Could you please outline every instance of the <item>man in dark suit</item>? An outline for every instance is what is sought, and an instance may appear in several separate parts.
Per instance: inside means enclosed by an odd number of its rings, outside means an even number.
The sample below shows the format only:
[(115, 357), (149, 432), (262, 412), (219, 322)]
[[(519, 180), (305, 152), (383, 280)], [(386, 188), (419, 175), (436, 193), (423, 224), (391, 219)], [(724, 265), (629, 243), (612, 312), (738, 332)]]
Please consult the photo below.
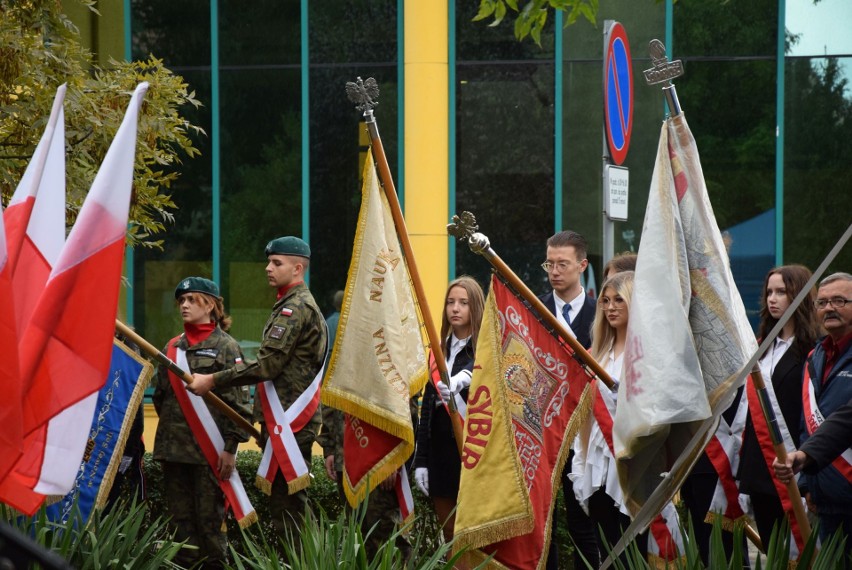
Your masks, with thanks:
[[(538, 298), (575, 337), (584, 348), (588, 349), (591, 344), (590, 332), (595, 313), (596, 301), (587, 295), (579, 280), (587, 266), (587, 240), (581, 235), (572, 231), (561, 231), (550, 237), (547, 242), (546, 260), (541, 266), (547, 273), (552, 290)], [(572, 450), (561, 475), (564, 498), (566, 502), (568, 530), (575, 545), (574, 568), (587, 568), (580, 555), (594, 568), (599, 567), (598, 535), (593, 523), (575, 498), (572, 483), (569, 479), (573, 454)], [(552, 539), (546, 568), (556, 568), (555, 543)], [(555, 519), (551, 529), (556, 528)]]

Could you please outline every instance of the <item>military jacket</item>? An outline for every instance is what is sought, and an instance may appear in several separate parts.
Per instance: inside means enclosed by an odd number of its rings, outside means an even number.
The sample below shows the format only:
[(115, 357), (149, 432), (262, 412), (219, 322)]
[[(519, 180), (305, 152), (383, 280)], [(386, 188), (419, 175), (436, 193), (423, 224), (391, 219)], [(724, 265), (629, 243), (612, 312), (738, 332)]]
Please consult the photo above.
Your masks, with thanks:
[[(275, 304), (263, 331), (263, 336), (256, 360), (238, 364), (234, 367), (214, 374), (214, 380), (217, 387), (239, 386), (260, 383), (268, 380), (273, 382), (278, 396), (285, 410), (307, 389), (321, 368), (326, 354), (327, 334), (324, 318), (312, 295), (304, 283), (299, 283), (288, 290)], [(319, 406), (313, 417), (295, 437), (303, 453), (308, 454), (320, 427), (320, 411)], [(254, 420), (263, 424), (263, 416), (259, 397), (255, 397)]]
[[(154, 445), (154, 459), (180, 463), (203, 464), (207, 463), (184, 416), (168, 377), (167, 367), (160, 365), (158, 369), (153, 402), (159, 418)], [(242, 353), (237, 341), (218, 327), (203, 341), (190, 347), (184, 334), (177, 339), (177, 347), (186, 351), (186, 358), (192, 372), (206, 374), (217, 372), (234, 366), (237, 361), (242, 361)], [(249, 436), (246, 432), (238, 428), (234, 422), (216, 409), (208, 405), (212, 416), (224, 439), (226, 452), (235, 453), (239, 442), (247, 442)], [(217, 387), (214, 391), (222, 400), (247, 419), (250, 413), (250, 397), (248, 388), (233, 387), (227, 388)], [(162, 352), (167, 353), (169, 348), (168, 344)]]

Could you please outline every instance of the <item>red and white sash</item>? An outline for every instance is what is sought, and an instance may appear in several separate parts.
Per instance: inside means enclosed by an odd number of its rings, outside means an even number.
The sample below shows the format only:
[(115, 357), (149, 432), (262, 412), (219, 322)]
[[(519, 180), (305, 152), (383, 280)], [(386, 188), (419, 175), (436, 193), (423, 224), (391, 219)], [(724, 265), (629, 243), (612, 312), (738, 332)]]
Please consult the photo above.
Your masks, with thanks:
[(311, 477), (309, 468), (302, 455), (295, 436), (312, 418), (320, 402), (320, 390), (324, 370), (323, 366), (307, 389), (300, 395), (285, 412), (272, 381), (265, 381), (258, 385), (257, 393), (260, 397), (264, 420), (268, 437), (258, 471), (256, 485), (267, 494), (271, 494), (272, 484), (279, 469), (288, 484), (288, 493), (293, 494), (309, 486)]
[[(682, 538), (678, 525), (678, 519), (673, 505), (670, 501), (664, 508), (662, 513), (657, 515), (652, 521), (649, 528), (651, 539), (648, 543), (648, 550), (649, 558), (654, 557), (667, 562), (674, 561), (685, 552)], [(593, 411), (594, 418), (601, 430), (610, 452), (614, 458), (613, 437), (612, 439), (613, 419), (601, 390), (609, 390), (599, 382), (594, 396)], [(610, 468), (615, 466), (613, 461)]]
[(400, 469), (395, 485), (395, 491), (398, 501), (400, 509), (400, 515), (402, 524), (409, 522), (414, 514), (414, 503), (407, 472), (404, 464)]
[(705, 521), (712, 523), (717, 516), (722, 516), (722, 526), (727, 530), (733, 530), (733, 525), (746, 516), (739, 502), (739, 487), (734, 475), (738, 467), (743, 434), (747, 416), (748, 407), (741, 402), (730, 425), (721, 417), (716, 431), (704, 450), (717, 474), (718, 479), (712, 500)]
[[(217, 470), (219, 458), (224, 449), (224, 440), (203, 398), (194, 395), (187, 391), (184, 384), (173, 372), (169, 371), (168, 376), (171, 386), (186, 420), (204, 456), (214, 473), (226, 500), (226, 508), (231, 508), (240, 527), (244, 528), (257, 521), (257, 516), (251, 504), (237, 470), (233, 470), (228, 480), (219, 479)], [(180, 335), (169, 342), (168, 357), (186, 372), (191, 373), (184, 350), (176, 348)]]
[[(746, 390), (747, 404), (761, 452), (784, 511), (787, 515), (795, 543), (791, 545), (790, 557), (795, 560), (804, 547), (804, 542), (793, 511), (792, 501), (786, 486), (777, 479), (772, 464), (776, 454), (770, 433), (770, 427), (767, 422), (760, 404), (758, 392), (750, 375), (746, 382)], [(776, 397), (771, 381), (771, 374), (764, 373), (763, 377), (766, 384), (766, 395), (774, 411), (778, 428), (784, 445), (788, 452), (796, 450)]]
[[(808, 368), (806, 366), (804, 375), (803, 392), (803, 401), (805, 424), (806, 429), (809, 435), (812, 435), (825, 420), (824, 416), (818, 406), (817, 399), (815, 395), (813, 385)], [(834, 460), (831, 464), (837, 470), (852, 484), (852, 449), (846, 449), (843, 453)]]

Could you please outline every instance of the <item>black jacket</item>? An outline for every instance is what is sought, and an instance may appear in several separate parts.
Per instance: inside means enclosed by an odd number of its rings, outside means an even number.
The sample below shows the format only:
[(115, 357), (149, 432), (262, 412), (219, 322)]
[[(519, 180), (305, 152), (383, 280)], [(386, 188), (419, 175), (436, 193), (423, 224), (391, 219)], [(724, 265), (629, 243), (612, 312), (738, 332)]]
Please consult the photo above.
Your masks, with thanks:
[[(429, 442), (433, 435), (437, 437), (449, 435), (450, 439), (454, 441), (454, 434), (432, 434), (432, 418), (435, 413), (446, 413), (443, 407), (436, 408), (436, 402), (439, 398), (438, 393), (430, 379), (427, 383), (422, 400), (419, 422), (417, 428), (414, 467), (428, 467)], [(452, 376), (465, 369), (473, 371), (474, 361), (474, 348), (469, 341), (461, 350), (455, 358), (452, 369), (448, 374)], [(469, 389), (465, 387), (460, 393), (464, 401), (467, 401)]]
[[(798, 444), (802, 418), (802, 373), (805, 362), (806, 355), (802, 354), (795, 341), (779, 360), (772, 374), (771, 382), (781, 412), (793, 442)], [(740, 491), (747, 494), (757, 493), (775, 495), (776, 491), (757, 438), (750, 411), (746, 423), (737, 477), (740, 481)]]
[[(586, 295), (583, 306), (580, 311), (571, 324), (571, 328), (575, 334), (577, 339), (582, 346), (588, 350), (591, 345), (591, 329), (595, 316), (596, 304), (596, 300)], [(556, 315), (556, 306), (554, 298), (554, 294), (552, 291), (539, 297), (539, 299), (548, 309), (554, 315)]]

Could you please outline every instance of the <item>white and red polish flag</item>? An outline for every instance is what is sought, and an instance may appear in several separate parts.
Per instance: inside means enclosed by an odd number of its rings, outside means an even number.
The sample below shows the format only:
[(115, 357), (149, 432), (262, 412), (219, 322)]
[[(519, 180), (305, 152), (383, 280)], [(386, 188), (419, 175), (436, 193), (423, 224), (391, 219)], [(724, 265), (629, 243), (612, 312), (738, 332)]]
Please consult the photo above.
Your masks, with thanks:
[[(23, 400), (23, 425), (25, 434), (31, 433), (58, 415), (99, 390), (104, 383), (109, 366), (120, 281), (134, 165), (138, 113), (149, 84), (141, 83), (135, 90), (124, 119), (108, 151), (72, 230), (32, 314), (20, 343), (21, 369), (26, 388)], [(78, 467), (82, 457), (93, 410), (80, 410), (79, 421), (56, 442), (62, 448), (46, 449), (45, 454), (65, 457), (68, 466)], [(56, 492), (60, 492), (64, 482), (56, 481)]]
[[(9, 310), (2, 311), (5, 326), (14, 328), (15, 335), (3, 340), (4, 354), (9, 359), (8, 366), (19, 366), (19, 343), (30, 315), (64, 243), (65, 201), (64, 116), (63, 105), (66, 89), (64, 84), (58, 88), (47, 125), (21, 180), (4, 214), (6, 229), (8, 261), (6, 267), (9, 288), (2, 295), (10, 303)], [(21, 446), (26, 454), (22, 457), (20, 452), (5, 454), (0, 469), (0, 499), (7, 503), (10, 496), (18, 507), (30, 507), (41, 503), (42, 496), (32, 491), (37, 481), (35, 470), (41, 462), (48, 425), (25, 437)], [(25, 378), (16, 370), (14, 387), (4, 381), (3, 420), (4, 431), (22, 436), (21, 409)], [(64, 427), (53, 421), (55, 433), (62, 433)]]
[(0, 383), (5, 397), (0, 400), (0, 470), (0, 481), (6, 476), (22, 453), (21, 396), (21, 388), (17, 348), (18, 342), (11, 282), (11, 267), (9, 262), (5, 226), (0, 215), (0, 350), (4, 356), (0, 365)]

